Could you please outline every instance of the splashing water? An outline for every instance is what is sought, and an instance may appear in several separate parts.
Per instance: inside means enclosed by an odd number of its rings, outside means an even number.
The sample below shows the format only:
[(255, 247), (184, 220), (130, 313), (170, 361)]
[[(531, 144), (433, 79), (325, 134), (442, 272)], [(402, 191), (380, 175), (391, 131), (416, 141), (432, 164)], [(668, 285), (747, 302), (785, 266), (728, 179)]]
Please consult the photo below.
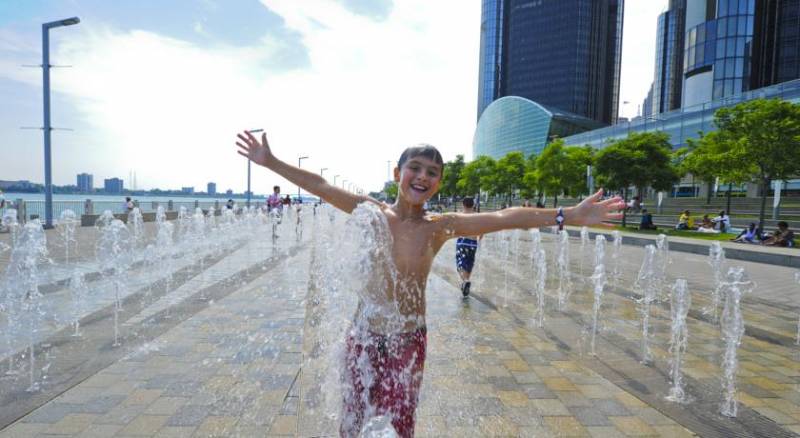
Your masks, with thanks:
[(725, 260), (725, 252), (720, 243), (721, 242), (712, 242), (709, 251), (708, 263), (711, 267), (712, 273), (712, 286), (711, 301), (707, 307), (703, 309), (703, 313), (707, 315), (711, 315), (713, 321), (717, 323), (718, 317), (718, 311), (720, 304), (722, 287), (725, 280), (725, 275), (723, 271)]
[[(393, 244), (385, 215), (377, 206), (365, 203), (358, 206), (346, 220), (344, 226), (337, 226), (344, 214), (336, 214), (333, 222), (323, 220), (314, 228), (312, 276), (307, 301), (307, 324), (304, 339), (310, 339), (305, 348), (304, 379), (310, 379), (303, 407), (311, 413), (305, 417), (328, 424), (302, 426), (310, 430), (300, 433), (305, 436), (336, 428), (331, 423), (339, 421), (344, 436), (357, 436), (366, 422), (379, 415), (394, 416), (399, 405), (415, 404), (418, 393), (414, 389), (422, 380), (421, 362), (425, 351), (416, 350), (420, 337), (426, 336), (420, 327), (425, 323), (407, 309), (423, 305), (424, 295), (411, 284), (399, 283), (392, 255)], [(403, 392), (402, 400), (382, 401), (369, 396), (376, 386), (387, 379), (409, 384), (411, 389)]]
[(572, 286), (569, 268), (569, 235), (566, 230), (559, 231), (556, 264), (558, 275), (558, 288), (557, 292), (558, 298), (558, 309), (562, 311), (566, 310), (569, 297), (572, 291)]
[(65, 264), (69, 264), (70, 260), (70, 249), (78, 244), (75, 237), (75, 232), (78, 221), (77, 216), (74, 211), (67, 209), (60, 214), (60, 218), (57, 225), (59, 234), (65, 251)]
[(84, 280), (84, 276), (80, 272), (75, 271), (70, 279), (69, 288), (72, 304), (72, 322), (74, 329), (73, 336), (78, 337), (82, 336), (80, 329), (80, 319), (84, 314), (86, 306), (86, 296), (88, 292), (88, 288)]
[(0, 219), (0, 223), (4, 229), (6, 229), (9, 231), (11, 239), (10, 240), (12, 249), (16, 244), (17, 236), (20, 228), (18, 220), (18, 210), (11, 208), (7, 208), (3, 214), (2, 219)]
[(130, 226), (131, 244), (133, 250), (137, 250), (145, 239), (144, 230), (144, 224), (141, 211), (138, 207), (134, 207), (128, 216), (128, 223)]
[(606, 240), (605, 236), (601, 234), (597, 234), (595, 238), (594, 261), (594, 266), (601, 265), (605, 265), (605, 256)]
[(370, 419), (364, 426), (359, 435), (359, 438), (397, 438), (398, 435), (391, 423), (391, 418), (384, 415), (380, 415)]
[[(34, 345), (36, 334), (42, 322), (43, 312), (41, 305), (41, 295), (38, 288), (39, 276), (39, 264), (47, 260), (46, 237), (40, 221), (36, 219), (25, 224), (20, 230), (7, 267), (4, 294), (4, 300), (8, 318), (8, 335), (12, 337), (16, 334), (27, 335), (30, 365), (30, 385), (26, 391), (33, 392), (39, 390), (39, 384), (36, 380)], [(9, 369), (13, 375), (13, 352), (11, 348), (9, 338)]]
[(503, 302), (503, 307), (507, 307), (509, 299), (508, 276), (511, 259), (511, 235), (509, 230), (505, 230), (500, 233), (500, 241), (505, 269), (503, 269), (504, 275)]
[(541, 232), (537, 229), (531, 230), (532, 254), (532, 262), (535, 279), (535, 295), (537, 299), (537, 311), (535, 319), (537, 327), (543, 327), (544, 323), (545, 309), (545, 290), (547, 275), (547, 268), (546, 255), (541, 243)]
[(665, 301), (669, 299), (667, 295), (668, 285), (668, 266), (670, 262), (669, 251), (669, 244), (668, 237), (664, 234), (659, 234), (656, 239), (656, 255), (654, 261), (654, 270), (657, 288), (658, 288), (656, 299), (661, 301)]
[[(601, 308), (604, 289), (606, 282), (606, 276), (604, 264), (597, 264), (595, 267), (594, 273), (591, 278), (593, 282), (594, 300), (593, 305), (592, 328), (590, 344), (590, 355), (596, 355), (595, 348), (599, 315)], [(597, 240), (598, 243), (604, 243), (604, 237), (603, 240)], [(598, 239), (604, 236), (598, 235)]]
[(642, 318), (642, 332), (641, 347), (642, 353), (640, 362), (644, 364), (648, 364), (652, 362), (652, 352), (650, 346), (650, 326), (649, 322), (651, 313), (651, 306), (657, 297), (658, 285), (658, 278), (655, 273), (656, 249), (655, 245), (647, 245), (645, 248), (645, 255), (635, 283), (635, 289), (640, 293), (641, 297), (638, 301)]
[(669, 351), (671, 355), (670, 360), (670, 374), (672, 381), (672, 386), (666, 399), (673, 402), (680, 403), (688, 403), (690, 399), (685, 391), (682, 372), (684, 356), (688, 345), (688, 327), (686, 322), (688, 313), (691, 306), (691, 294), (689, 293), (687, 281), (684, 279), (677, 279), (672, 287), (671, 294), (671, 334)]
[(620, 231), (614, 230), (612, 233), (613, 240), (612, 245), (612, 258), (613, 262), (612, 269), (612, 280), (615, 286), (620, 286), (622, 278), (621, 259), (622, 255), (621, 249), (622, 245), (622, 235)]
[(580, 243), (579, 266), (579, 276), (582, 282), (585, 280), (584, 275), (584, 261), (586, 252), (586, 248), (590, 242), (590, 238), (589, 234), (588, 227), (584, 226), (580, 228)]
[(109, 280), (114, 291), (114, 339), (113, 346), (121, 345), (119, 339), (119, 313), (122, 309), (121, 297), (126, 283), (124, 276), (126, 271), (132, 262), (130, 249), (131, 245), (131, 236), (126, 226), (122, 221), (115, 219), (100, 229), (100, 234), (96, 243), (95, 252), (98, 264), (104, 276)]
[(735, 398), (736, 390), (736, 376), (738, 368), (738, 349), (745, 331), (745, 326), (741, 312), (741, 299), (744, 294), (749, 293), (755, 288), (755, 284), (749, 280), (741, 266), (729, 268), (722, 290), (724, 301), (722, 314), (720, 320), (722, 335), (725, 347), (721, 365), (723, 372), (722, 378), (723, 400), (720, 406), (720, 413), (725, 416), (736, 417), (738, 410), (737, 402)]

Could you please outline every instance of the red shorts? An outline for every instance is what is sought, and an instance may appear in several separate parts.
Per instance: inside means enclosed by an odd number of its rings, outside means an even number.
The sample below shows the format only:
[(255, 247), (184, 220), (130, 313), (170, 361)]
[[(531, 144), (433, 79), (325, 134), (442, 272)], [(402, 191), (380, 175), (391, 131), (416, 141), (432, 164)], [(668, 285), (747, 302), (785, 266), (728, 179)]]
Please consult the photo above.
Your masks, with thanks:
[(390, 418), (393, 426), (400, 437), (414, 437), (415, 414), (423, 373), (427, 340), (425, 327), (412, 332), (387, 335), (376, 334), (372, 332), (351, 330), (347, 338), (345, 357), (345, 371), (343, 375), (343, 409), (340, 430), (341, 437), (357, 437), (366, 421), (373, 417), (382, 415)]

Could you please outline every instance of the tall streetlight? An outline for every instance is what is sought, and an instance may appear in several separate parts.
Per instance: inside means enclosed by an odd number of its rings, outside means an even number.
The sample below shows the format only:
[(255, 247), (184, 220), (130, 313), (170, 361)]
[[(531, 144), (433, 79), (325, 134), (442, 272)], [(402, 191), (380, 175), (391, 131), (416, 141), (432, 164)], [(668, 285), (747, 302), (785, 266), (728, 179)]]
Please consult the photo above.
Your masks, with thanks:
[(323, 177), (324, 177), (323, 174), (327, 169), (328, 171), (328, 168), (321, 168), (320, 171), (320, 176)]
[(343, 179), (342, 184), (342, 188), (345, 189), (346, 187), (346, 185), (344, 184), (346, 184), (348, 180), (347, 179)]
[(340, 175), (334, 175), (333, 180), (333, 185), (336, 186), (336, 181), (339, 176), (340, 178)]
[[(301, 162), (303, 159), (307, 159), (310, 157), (306, 156), (301, 156), (299, 157), (298, 158), (298, 168), (301, 168)], [(298, 186), (298, 200), (300, 200), (301, 193), (301, 189), (299, 185)]]
[[(249, 209), (251, 202), (251, 161), (248, 157), (247, 162), (247, 184), (246, 201), (246, 205)], [(263, 132), (263, 129), (259, 128), (259, 129), (248, 130), (247, 132), (252, 134), (255, 133)]]
[(45, 229), (53, 228), (52, 182), (51, 157), (51, 139), (50, 94), (50, 69), (51, 67), (49, 59), (49, 30), (52, 28), (74, 25), (80, 23), (79, 17), (71, 17), (71, 18), (45, 23), (42, 24), (42, 58), (43, 80), (43, 118), (44, 124), (43, 128), (44, 140), (45, 176)]

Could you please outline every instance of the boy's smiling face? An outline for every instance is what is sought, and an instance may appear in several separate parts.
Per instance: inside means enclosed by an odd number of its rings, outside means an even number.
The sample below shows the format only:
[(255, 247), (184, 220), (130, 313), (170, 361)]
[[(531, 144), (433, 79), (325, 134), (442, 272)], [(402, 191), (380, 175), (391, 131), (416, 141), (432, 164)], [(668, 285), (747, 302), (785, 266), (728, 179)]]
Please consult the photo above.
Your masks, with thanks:
[(438, 191), (442, 176), (442, 166), (431, 159), (420, 155), (409, 159), (403, 164), (402, 168), (395, 168), (394, 172), (395, 180), (398, 184), (398, 196), (413, 205), (422, 205)]

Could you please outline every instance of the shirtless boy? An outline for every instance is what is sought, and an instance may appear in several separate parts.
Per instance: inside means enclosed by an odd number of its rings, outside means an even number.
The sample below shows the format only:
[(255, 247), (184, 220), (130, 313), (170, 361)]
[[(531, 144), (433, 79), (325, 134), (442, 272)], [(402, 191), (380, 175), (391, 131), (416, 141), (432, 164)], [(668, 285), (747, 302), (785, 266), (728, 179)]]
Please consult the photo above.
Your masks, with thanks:
[[(344, 212), (350, 213), (362, 202), (374, 203), (385, 216), (392, 239), (391, 253), (396, 273), (385, 272), (386, 299), (395, 301), (402, 324), (390, 326), (384, 319), (369, 320), (368, 329), (353, 329), (348, 333), (344, 382), (345, 390), (340, 434), (346, 437), (357, 436), (367, 420), (366, 414), (388, 416), (399, 436), (412, 437), (414, 433), (415, 413), (426, 352), (425, 287), (434, 257), (446, 241), (452, 238), (481, 235), (506, 229), (542, 227), (556, 225), (558, 215), (569, 225), (590, 225), (620, 218), (624, 204), (619, 197), (600, 202), (602, 189), (576, 206), (557, 210), (548, 209), (511, 208), (491, 213), (428, 215), (424, 209), (425, 202), (437, 192), (442, 178), (443, 160), (438, 150), (428, 144), (405, 149), (394, 170), (394, 179), (398, 186), (397, 201), (392, 205), (385, 204), (366, 196), (354, 194), (329, 184), (319, 175), (287, 164), (274, 156), (263, 133), (260, 143), (251, 133), (245, 131), (238, 135), (239, 154), (273, 171)], [(366, 377), (364, 368), (371, 368), (373, 374)]]

